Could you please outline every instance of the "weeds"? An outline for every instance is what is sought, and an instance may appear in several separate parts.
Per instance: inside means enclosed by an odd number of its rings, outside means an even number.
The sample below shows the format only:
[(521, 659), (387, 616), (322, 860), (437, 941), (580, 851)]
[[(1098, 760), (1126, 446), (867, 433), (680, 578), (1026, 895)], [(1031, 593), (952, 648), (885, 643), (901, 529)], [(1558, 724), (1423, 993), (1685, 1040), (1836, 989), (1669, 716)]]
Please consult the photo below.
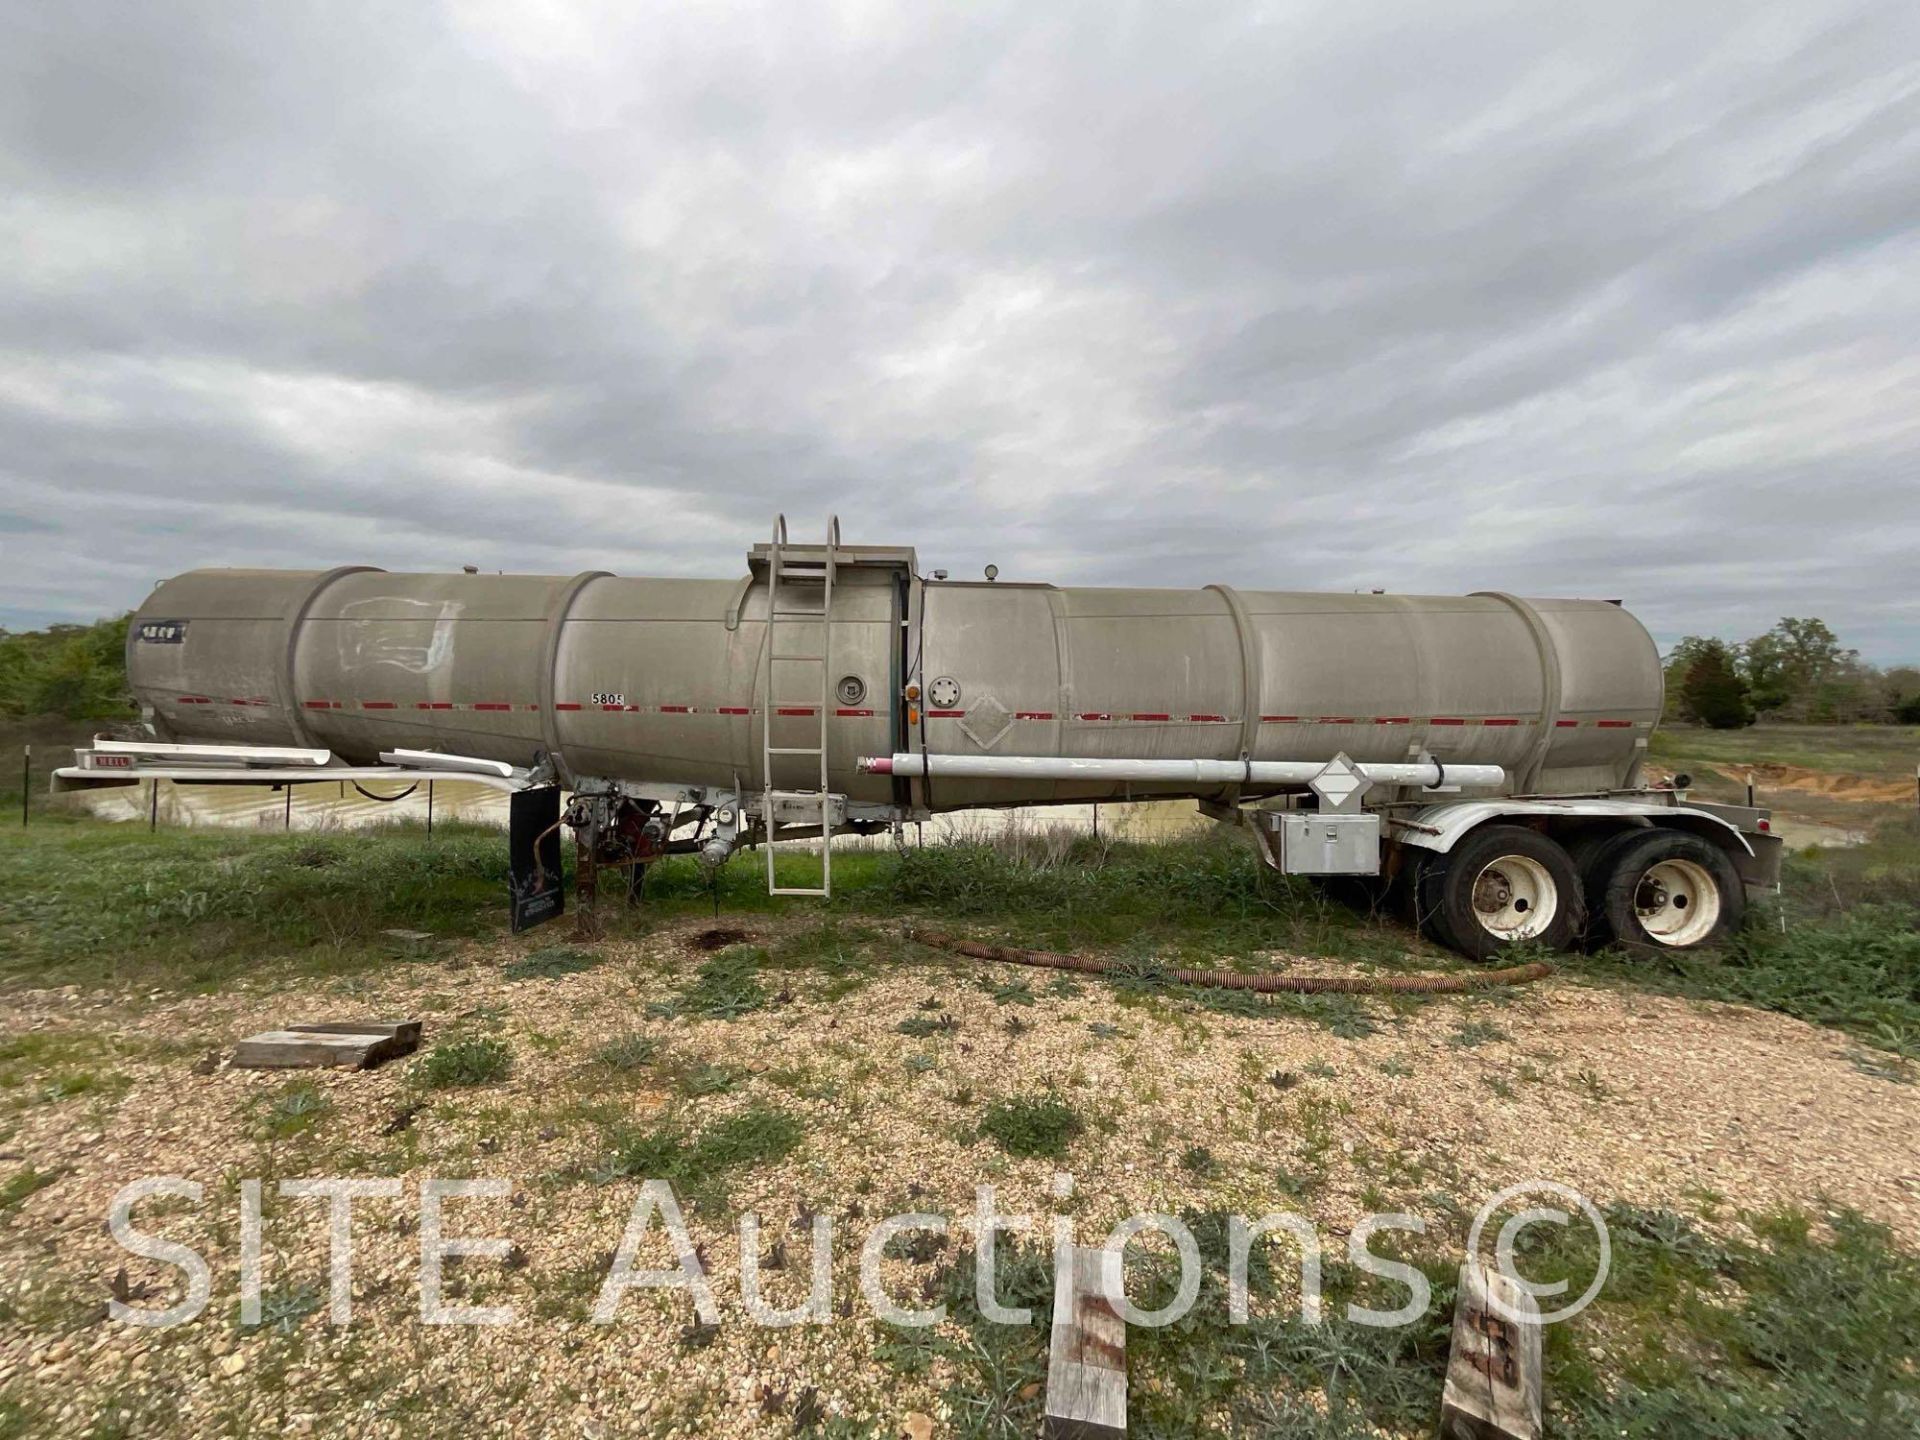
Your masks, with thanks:
[(267, 1135), (275, 1139), (289, 1139), (309, 1131), (333, 1110), (333, 1101), (310, 1082), (293, 1082), (283, 1089), (266, 1107), (263, 1119), (263, 1127)]
[(599, 1046), (593, 1053), (592, 1062), (600, 1068), (620, 1073), (630, 1073), (650, 1065), (660, 1052), (659, 1041), (649, 1036), (636, 1032), (620, 1036)]
[(501, 973), (510, 981), (557, 978), (586, 971), (600, 963), (600, 956), (591, 951), (571, 946), (555, 946), (536, 950), (523, 957), (507, 963)]
[(715, 1209), (725, 1200), (720, 1181), (727, 1171), (770, 1164), (795, 1151), (805, 1138), (800, 1120), (787, 1111), (756, 1104), (712, 1125), (693, 1137), (672, 1121), (650, 1131), (629, 1131), (617, 1135), (611, 1152), (596, 1179), (665, 1179), (695, 1205)]
[(415, 1073), (427, 1088), (453, 1088), (486, 1085), (505, 1079), (512, 1070), (512, 1053), (505, 1042), (489, 1037), (472, 1037), (450, 1041), (438, 1046), (415, 1065)]
[(769, 1001), (768, 993), (758, 978), (758, 969), (768, 958), (768, 952), (758, 947), (733, 946), (716, 954), (699, 968), (695, 982), (671, 1001), (650, 1008), (666, 1018), (684, 1015), (706, 1018), (730, 1020), (759, 1009)]
[(58, 1181), (65, 1172), (57, 1169), (43, 1171), (30, 1166), (16, 1172), (0, 1185), (0, 1214), (8, 1213), (20, 1207), (28, 1198)]
[(979, 1127), (981, 1135), (994, 1141), (1009, 1154), (1019, 1157), (1064, 1158), (1071, 1142), (1084, 1131), (1084, 1122), (1072, 1107), (1056, 1096), (1050, 1094), (1038, 1097), (1016, 1097), (998, 1101), (988, 1107)]

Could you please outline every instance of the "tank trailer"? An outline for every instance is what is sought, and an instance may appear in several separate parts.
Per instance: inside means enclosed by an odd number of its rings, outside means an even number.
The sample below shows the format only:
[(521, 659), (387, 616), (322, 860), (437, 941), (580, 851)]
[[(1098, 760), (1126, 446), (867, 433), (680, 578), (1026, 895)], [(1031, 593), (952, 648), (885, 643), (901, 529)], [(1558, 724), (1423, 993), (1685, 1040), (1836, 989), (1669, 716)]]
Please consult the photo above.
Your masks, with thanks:
[[(207, 568), (160, 583), (130, 624), (127, 671), (144, 716), (141, 739), (98, 739), (54, 775), (56, 791), (161, 779), (199, 785), (475, 781), (509, 793), (513, 919), (519, 929), (562, 913), (559, 829), (574, 831), (583, 893), (605, 869), (636, 877), (657, 857), (693, 852), (715, 867), (744, 847), (762, 851), (772, 894), (829, 895), (835, 835), (879, 832), (955, 810), (1190, 797), (1211, 818), (1250, 829), (1263, 863), (1286, 874), (1358, 878), (1444, 944), (1483, 960), (1527, 941), (1556, 950), (1593, 942), (1682, 951), (1710, 944), (1737, 926), (1749, 893), (1777, 884), (1781, 847), (1765, 810), (1691, 800), (1686, 779), (1649, 784), (1644, 758), (1664, 698), (1660, 656), (1646, 629), (1617, 602), (1480, 593), (1455, 598), (1265, 590), (1064, 587), (922, 574), (912, 548), (842, 544), (836, 520), (822, 544), (790, 544), (783, 518), (736, 579), (388, 573), (360, 565), (315, 572)], [(818, 847), (814, 884), (777, 884), (772, 847), (796, 839)]]

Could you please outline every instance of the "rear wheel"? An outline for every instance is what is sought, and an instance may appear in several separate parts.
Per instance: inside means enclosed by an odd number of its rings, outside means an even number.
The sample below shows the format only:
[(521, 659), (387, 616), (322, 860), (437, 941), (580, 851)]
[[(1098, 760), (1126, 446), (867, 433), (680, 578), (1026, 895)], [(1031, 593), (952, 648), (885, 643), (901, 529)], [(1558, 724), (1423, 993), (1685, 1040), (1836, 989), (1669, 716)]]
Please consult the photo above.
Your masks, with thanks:
[(1737, 929), (1744, 915), (1745, 894), (1738, 875), (1723, 849), (1698, 836), (1673, 830), (1658, 829), (1634, 835), (1606, 851), (1596, 918), (1596, 939), (1644, 953), (1688, 951), (1719, 944)]
[(1422, 925), (1437, 940), (1475, 959), (1494, 959), (1515, 945), (1531, 941), (1555, 950), (1569, 949), (1583, 930), (1585, 906), (1578, 873), (1568, 853), (1553, 840), (1529, 828), (1493, 824), (1472, 832), (1443, 857), (1437, 857), (1424, 868), (1419, 887)]

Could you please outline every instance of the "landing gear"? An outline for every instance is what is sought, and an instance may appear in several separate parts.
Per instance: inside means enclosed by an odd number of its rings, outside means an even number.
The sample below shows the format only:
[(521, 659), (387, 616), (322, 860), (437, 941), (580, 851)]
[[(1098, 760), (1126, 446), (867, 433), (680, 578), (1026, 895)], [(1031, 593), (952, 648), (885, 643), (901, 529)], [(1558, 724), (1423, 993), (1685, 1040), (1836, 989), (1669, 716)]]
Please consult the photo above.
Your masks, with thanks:
[(1629, 831), (1596, 850), (1587, 868), (1587, 890), (1593, 921), (1590, 942), (1597, 946), (1611, 943), (1645, 954), (1691, 951), (1718, 944), (1740, 927), (1745, 907), (1744, 886), (1723, 849), (1694, 834), (1660, 828)]
[(617, 795), (575, 794), (564, 821), (574, 829), (576, 844), (577, 938), (584, 940), (598, 937), (598, 920), (596, 912), (600, 874), (607, 871), (622, 877), (627, 904), (638, 904), (647, 865), (664, 853), (669, 824), (657, 804)]
[(1469, 834), (1446, 854), (1426, 861), (1415, 881), (1419, 920), (1430, 937), (1474, 959), (1493, 960), (1518, 943), (1533, 942), (1555, 951), (1571, 948), (1584, 928), (1585, 904), (1578, 872), (1564, 847), (1537, 831), (1514, 825), (1487, 825)]

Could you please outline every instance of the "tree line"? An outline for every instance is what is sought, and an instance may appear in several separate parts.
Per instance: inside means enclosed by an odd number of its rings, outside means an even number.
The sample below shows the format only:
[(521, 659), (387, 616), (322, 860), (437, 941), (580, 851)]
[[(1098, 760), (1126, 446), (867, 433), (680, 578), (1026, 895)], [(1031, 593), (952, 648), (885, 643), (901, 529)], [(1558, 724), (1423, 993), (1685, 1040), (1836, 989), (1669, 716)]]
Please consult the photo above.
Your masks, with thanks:
[(90, 624), (56, 624), (39, 631), (11, 632), (0, 628), (0, 715), (11, 717), (53, 716), (73, 720), (130, 718), (132, 707), (125, 667), (125, 646), (130, 614)]
[(1882, 670), (1862, 660), (1856, 650), (1844, 647), (1829, 626), (1818, 618), (1784, 617), (1762, 635), (1743, 642), (1687, 635), (1665, 656), (1666, 688), (1665, 720), (1724, 729), (1742, 728), (1761, 719), (1804, 724), (1920, 723), (1920, 667), (1905, 665)]

